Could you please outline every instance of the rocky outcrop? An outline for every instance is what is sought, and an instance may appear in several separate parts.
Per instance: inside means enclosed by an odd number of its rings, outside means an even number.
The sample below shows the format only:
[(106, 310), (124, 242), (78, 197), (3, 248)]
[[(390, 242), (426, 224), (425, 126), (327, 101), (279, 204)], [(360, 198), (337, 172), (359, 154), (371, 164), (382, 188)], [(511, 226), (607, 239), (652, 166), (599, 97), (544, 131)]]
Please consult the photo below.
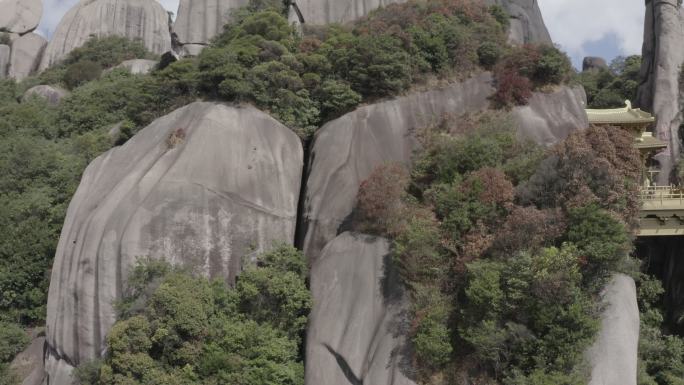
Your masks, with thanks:
[(179, 4), (178, 15), (173, 28), (174, 32), (177, 36), (179, 43), (183, 45), (190, 44), (195, 44), (204, 45), (209, 43), (212, 38), (223, 31), (223, 26), (230, 20), (231, 12), (240, 7), (243, 7), (249, 4), (249, 0), (181, 0)]
[(655, 133), (657, 137), (669, 143), (668, 149), (655, 156), (663, 171), (660, 176), (659, 184), (668, 184), (670, 172), (678, 160), (681, 150), (680, 146), (679, 129), (684, 120), (681, 113), (684, 99), (680, 85), (681, 66), (684, 62), (684, 47), (681, 43), (684, 38), (684, 9), (678, 6), (678, 0), (646, 0), (645, 30), (642, 56), (643, 58), (640, 77), (643, 81), (639, 88), (636, 103), (639, 107), (654, 114), (657, 119), (655, 127)]
[(5, 31), (14, 33), (23, 34), (34, 30), (38, 25), (42, 16), (43, 8), (42, 0), (0, 0), (0, 31)]
[(405, 373), (410, 371), (410, 360), (404, 347), (408, 328), (408, 322), (405, 314), (406, 304), (398, 277), (392, 268), (388, 240), (359, 234), (343, 233), (325, 247), (320, 258), (313, 263), (311, 271), (311, 287), (314, 303), (309, 322), (306, 349), (305, 384), (348, 385), (363, 384), (414, 385)]
[[(417, 142), (412, 134), (417, 129), (427, 126), (446, 114), (457, 116), (469, 112), (483, 110), (489, 107), (489, 97), (493, 92), (491, 75), (485, 73), (461, 83), (457, 83), (444, 88), (414, 94), (360, 108), (324, 125), (317, 133), (314, 140), (310, 173), (307, 181), (302, 232), (304, 253), (311, 259), (315, 259), (323, 247), (337, 235), (345, 220), (352, 212), (359, 185), (379, 165), (386, 162), (398, 162), (409, 165)], [(537, 93), (532, 97), (528, 106), (516, 108), (511, 113), (518, 124), (520, 133), (544, 145), (549, 145), (565, 138), (572, 130), (587, 127), (588, 123), (584, 107), (585, 96), (581, 87), (573, 88), (561, 87), (553, 93)]]
[(604, 70), (608, 70), (609, 68), (606, 60), (600, 57), (586, 57), (583, 59), (582, 70), (583, 72), (598, 71)]
[(42, 385), (44, 378), (43, 353), (44, 353), (45, 337), (43, 333), (38, 331), (34, 331), (32, 337), (30, 345), (13, 359), (10, 365), (10, 369), (16, 374), (18, 378), (22, 380), (21, 385)]
[(275, 241), (293, 242), (303, 162), (301, 141), (293, 132), (269, 116), (251, 107), (233, 107), (216, 103), (196, 102), (158, 119), (120, 147), (115, 148), (100, 156), (89, 165), (70, 204), (58, 246), (53, 267), (47, 307), (47, 350), (46, 369), (51, 384), (64, 385), (73, 366), (99, 356), (104, 349), (104, 339), (116, 319), (113, 304), (121, 296), (128, 274), (138, 257), (164, 258), (174, 264), (182, 265), (211, 277), (222, 277), (231, 282), (240, 270), (244, 261), (272, 246)]
[(637, 377), (639, 330), (640, 324), (635, 282), (632, 278), (621, 274), (617, 274), (603, 292), (603, 300), (606, 307), (603, 313), (599, 335), (597, 340), (587, 354), (591, 369), (591, 380), (588, 385), (637, 385)]
[[(317, 25), (335, 23), (344, 23), (356, 20), (368, 14), (376, 8), (396, 3), (403, 3), (407, 0), (297, 0), (296, 2), (302, 14), (305, 23)], [(552, 44), (552, 42), (536, 0), (485, 0), (485, 4), (492, 5), (497, 4), (503, 7), (511, 16), (511, 25), (509, 33), (509, 41), (519, 44), (532, 43), (545, 43)], [(296, 12), (290, 12), (290, 22), (299, 22)]]
[(39, 85), (33, 87), (26, 91), (22, 97), (22, 101), (26, 101), (33, 97), (40, 97), (46, 99), (47, 103), (52, 106), (58, 106), (62, 99), (63, 99), (69, 95), (69, 92), (61, 88), (55, 86), (43, 85)]
[(565, 138), (573, 131), (579, 128), (585, 128), (589, 126), (588, 118), (585, 111), (586, 105), (586, 94), (581, 86), (573, 87), (560, 87), (553, 92), (547, 93), (534, 93), (526, 106), (514, 108), (512, 112), (513, 118), (517, 121), (519, 133), (539, 144), (546, 146), (550, 146)]
[(133, 39), (140, 39), (148, 50), (159, 55), (171, 49), (171, 39), (169, 31), (169, 18), (167, 13), (161, 5), (155, 0), (82, 0), (63, 17), (46, 49), (40, 67), (41, 71), (58, 62), (74, 49), (81, 46), (92, 36), (101, 36), (117, 35)]
[(457, 83), (445, 88), (416, 93), (403, 97), (362, 107), (328, 123), (318, 130), (313, 143), (311, 168), (306, 187), (306, 197), (304, 205), (305, 235), (303, 246), (305, 253), (310, 259), (315, 258), (323, 247), (337, 235), (338, 229), (347, 216), (351, 214), (360, 183), (368, 177), (376, 166), (391, 161), (409, 164), (414, 150), (418, 144), (412, 134), (414, 130), (426, 126), (447, 113), (455, 115), (486, 109), (489, 105), (488, 97), (493, 93), (491, 74), (486, 73), (461, 83)]
[(542, 44), (553, 44), (549, 33), (545, 25), (537, 0), (485, 0), (486, 3), (492, 5), (496, 4), (501, 6), (510, 16), (509, 42), (515, 44), (541, 43)]
[(7, 77), (9, 70), (10, 61), (11, 57), (11, 50), (10, 46), (6, 45), (0, 45), (0, 79), (3, 79)]
[(41, 36), (34, 33), (29, 33), (18, 38), (12, 42), (11, 49), (11, 60), (9, 73), (9, 77), (13, 78), (18, 81), (20, 81), (34, 73), (40, 64), (43, 52), (48, 42)]
[(158, 62), (153, 60), (139, 59), (133, 59), (122, 62), (114, 68), (122, 68), (127, 70), (132, 74), (147, 74), (151, 72), (156, 66)]

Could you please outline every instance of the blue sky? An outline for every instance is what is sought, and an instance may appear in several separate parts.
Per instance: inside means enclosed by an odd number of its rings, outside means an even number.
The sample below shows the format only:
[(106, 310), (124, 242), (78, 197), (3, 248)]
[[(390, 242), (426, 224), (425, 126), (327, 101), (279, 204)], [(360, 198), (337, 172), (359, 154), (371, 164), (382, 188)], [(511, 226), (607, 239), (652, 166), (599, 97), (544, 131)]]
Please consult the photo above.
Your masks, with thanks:
[[(602, 56), (610, 62), (615, 56), (636, 54), (640, 53), (643, 36), (644, 0), (537, 0), (544, 16), (545, 21), (555, 43), (569, 54), (578, 69), (584, 56)], [(64, 13), (79, 0), (43, 0), (45, 7), (43, 19), (38, 31), (45, 36), (50, 36)], [(158, 0), (166, 9), (176, 13), (178, 6), (178, 0)]]

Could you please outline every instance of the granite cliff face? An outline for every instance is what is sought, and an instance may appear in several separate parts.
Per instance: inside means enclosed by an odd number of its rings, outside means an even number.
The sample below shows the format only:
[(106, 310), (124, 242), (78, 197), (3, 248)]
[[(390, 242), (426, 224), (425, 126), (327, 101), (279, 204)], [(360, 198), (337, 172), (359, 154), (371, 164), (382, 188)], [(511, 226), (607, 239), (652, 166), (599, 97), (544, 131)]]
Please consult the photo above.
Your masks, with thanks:
[(338, 236), (325, 247), (320, 257), (313, 264), (311, 270), (311, 286), (314, 302), (308, 328), (306, 352), (306, 373), (305, 380), (307, 384), (345, 385), (354, 384), (397, 385), (414, 385), (405, 372), (410, 371), (410, 361), (405, 345), (409, 322), (406, 316), (407, 305), (399, 278), (392, 268), (389, 242), (385, 239), (347, 232)]
[[(360, 108), (325, 125), (318, 131), (313, 144), (311, 168), (306, 187), (306, 198), (304, 204), (304, 223), (303, 246), (306, 256), (315, 260), (324, 246), (338, 234), (346, 218), (351, 215), (360, 183), (367, 178), (376, 167), (386, 162), (398, 162), (409, 165), (414, 151), (418, 144), (412, 134), (417, 129), (433, 123), (445, 114), (457, 115), (487, 109), (490, 103), (488, 98), (493, 92), (491, 75), (485, 73), (461, 83), (457, 83), (444, 88), (414, 94)], [(553, 94), (536, 94), (531, 100), (530, 105), (513, 109), (512, 116), (519, 124), (519, 133), (545, 145), (549, 145), (563, 139), (574, 130), (588, 126), (584, 105), (585, 97), (582, 88), (571, 89), (562, 87)]]
[(664, 172), (661, 173), (659, 183), (664, 184), (669, 184), (669, 174), (678, 160), (681, 150), (679, 134), (679, 129), (684, 120), (681, 113), (684, 97), (680, 86), (681, 66), (684, 62), (684, 47), (682, 43), (684, 36), (684, 9), (678, 6), (677, 0), (647, 0), (641, 74), (642, 82), (638, 90), (637, 103), (639, 107), (654, 114), (657, 118), (655, 129), (655, 134), (661, 139), (669, 143), (668, 149), (656, 156)]
[(9, 77), (13, 78), (18, 81), (20, 81), (34, 73), (38, 69), (47, 41), (41, 36), (34, 33), (29, 33), (12, 41), (11, 48), (11, 53), (9, 73)]
[(223, 26), (230, 20), (231, 12), (240, 7), (243, 7), (249, 4), (249, 0), (181, 0), (179, 4), (178, 15), (173, 27), (174, 33), (176, 33), (179, 43), (183, 45), (190, 44), (197, 44), (204, 45), (209, 43), (212, 38), (223, 31)]
[(41, 71), (58, 62), (74, 49), (80, 47), (92, 36), (100, 36), (119, 35), (133, 40), (140, 39), (148, 50), (159, 55), (171, 49), (171, 37), (169, 31), (169, 16), (162, 6), (156, 0), (81, 0), (63, 17), (45, 51), (40, 66)]
[(301, 142), (296, 135), (271, 117), (251, 107), (231, 107), (221, 104), (196, 102), (155, 121), (124, 145), (105, 153), (90, 164), (69, 207), (53, 266), (48, 304), (46, 368), (50, 384), (67, 385), (71, 367), (97, 357), (103, 352), (105, 336), (116, 320), (113, 304), (120, 296), (128, 273), (140, 255), (166, 259), (174, 264), (183, 265), (209, 276), (232, 280), (241, 268), (243, 260), (270, 247), (274, 241), (293, 242), (303, 161)]

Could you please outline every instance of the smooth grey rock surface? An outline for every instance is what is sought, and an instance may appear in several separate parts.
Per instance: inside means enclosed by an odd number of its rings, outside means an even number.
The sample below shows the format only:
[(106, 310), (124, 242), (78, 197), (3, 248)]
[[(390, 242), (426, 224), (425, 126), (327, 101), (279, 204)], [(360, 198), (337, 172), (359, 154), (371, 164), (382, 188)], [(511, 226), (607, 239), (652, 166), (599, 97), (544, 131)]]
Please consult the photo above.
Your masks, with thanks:
[(9, 368), (22, 380), (21, 385), (42, 385), (44, 378), (44, 370), (43, 357), (45, 341), (45, 336), (35, 332), (28, 347), (17, 355), (12, 361)]
[(404, 373), (410, 370), (410, 360), (404, 347), (409, 323), (405, 314), (406, 302), (399, 279), (392, 270), (389, 243), (386, 239), (345, 232), (337, 237), (325, 247), (320, 258), (313, 263), (311, 271), (311, 289), (314, 303), (309, 322), (306, 347), (305, 383), (309, 385), (354, 385), (358, 384), (387, 385), (415, 385)]
[(131, 60), (127, 60), (119, 64), (114, 68), (123, 68), (127, 70), (132, 74), (147, 74), (151, 72), (156, 66), (158, 62), (154, 60), (140, 59), (133, 59)]
[(661, 170), (658, 183), (668, 185), (670, 172), (678, 161), (681, 150), (679, 134), (679, 127), (684, 121), (681, 114), (684, 97), (680, 88), (680, 80), (681, 66), (684, 62), (684, 10), (677, 5), (677, 0), (647, 0), (644, 29), (643, 58), (640, 76), (643, 80), (638, 90), (636, 105), (641, 108), (654, 114), (657, 118), (654, 131), (658, 138), (669, 143), (668, 149), (660, 153), (655, 158), (660, 162)]
[(616, 274), (605, 289), (603, 295), (603, 300), (606, 306), (602, 317), (601, 328), (597, 340), (588, 352), (587, 356), (591, 366), (591, 380), (588, 385), (637, 385), (638, 349), (640, 323), (635, 282), (632, 278), (622, 274)]
[(0, 79), (3, 79), (7, 77), (9, 71), (9, 67), (11, 58), (11, 50), (10, 46), (6, 45), (0, 45)]
[(564, 139), (575, 130), (588, 127), (589, 123), (585, 110), (586, 106), (586, 95), (582, 86), (568, 87), (559, 87), (553, 92), (547, 93), (535, 92), (526, 106), (517, 107), (512, 110), (512, 115), (517, 122), (519, 134), (528, 138), (541, 145), (550, 146)]
[(323, 247), (337, 235), (338, 229), (347, 216), (351, 214), (360, 185), (378, 165), (391, 161), (409, 164), (418, 144), (411, 132), (437, 121), (445, 114), (457, 115), (487, 109), (490, 103), (488, 98), (493, 92), (491, 73), (483, 73), (462, 83), (456, 83), (444, 88), (418, 93), (362, 107), (328, 123), (318, 130), (314, 140), (311, 158), (310, 172), (306, 185), (306, 196), (304, 206), (305, 231), (303, 247), (308, 259), (315, 259)]
[(34, 33), (28, 33), (13, 41), (11, 47), (11, 55), (9, 77), (13, 78), (20, 81), (34, 73), (40, 64), (43, 52), (47, 44), (46, 38)]
[(156, 54), (161, 54), (171, 49), (171, 40), (168, 15), (164, 8), (156, 0), (81, 0), (63, 17), (45, 51), (40, 67), (43, 70), (58, 62), (74, 49), (80, 47), (92, 36), (100, 37), (114, 35), (122, 36), (131, 39), (140, 39), (148, 50)]
[(271, 247), (275, 241), (293, 242), (303, 163), (303, 152), (300, 139), (289, 129), (266, 114), (252, 107), (234, 107), (217, 103), (195, 102), (156, 120), (120, 147), (116, 147), (97, 158), (89, 165), (69, 206), (55, 257), (48, 297), (46, 331), (49, 354), (46, 363), (50, 384), (63, 385), (70, 367), (97, 357), (103, 352), (105, 337), (116, 320), (113, 305), (121, 296), (128, 274), (139, 256), (163, 258), (176, 265), (183, 265), (207, 276), (233, 280), (242, 267), (242, 262)]
[(42, 16), (43, 10), (42, 0), (0, 0), (0, 30), (16, 33), (23, 34), (34, 30), (38, 25)]
[(243, 7), (249, 4), (249, 0), (180, 0), (178, 14), (173, 29), (177, 36), (180, 44), (208, 44), (212, 38), (223, 31), (223, 25), (230, 20), (231, 12), (237, 8)]
[(55, 86), (43, 85), (39, 85), (33, 87), (26, 91), (22, 97), (22, 101), (26, 101), (32, 97), (41, 97), (46, 99), (49, 105), (56, 106), (60, 103), (62, 99), (63, 99), (69, 95), (68, 91), (61, 88)]
[(583, 59), (582, 70), (584, 72), (593, 71), (608, 70), (609, 68), (607, 63), (605, 59), (600, 57), (586, 57)]

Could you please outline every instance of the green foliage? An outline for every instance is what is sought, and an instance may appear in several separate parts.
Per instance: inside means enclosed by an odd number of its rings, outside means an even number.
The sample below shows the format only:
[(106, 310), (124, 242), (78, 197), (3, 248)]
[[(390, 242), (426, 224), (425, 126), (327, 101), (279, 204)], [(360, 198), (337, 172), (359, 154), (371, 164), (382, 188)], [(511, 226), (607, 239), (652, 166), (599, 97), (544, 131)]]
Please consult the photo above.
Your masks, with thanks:
[(301, 351), (302, 335), (311, 305), (311, 297), (305, 285), (307, 270), (303, 255), (291, 246), (281, 245), (258, 257), (258, 265), (247, 269), (238, 278), (234, 290), (223, 282), (194, 277), (187, 272), (157, 260), (142, 260), (132, 273), (120, 309), (123, 318), (114, 325), (107, 338), (108, 353), (102, 362), (87, 363), (78, 368), (76, 374), (81, 384), (185, 384), (303, 385), (304, 372)]
[(584, 72), (578, 75), (578, 80), (584, 87), (587, 94), (588, 104), (589, 108), (614, 108), (624, 106), (625, 100), (636, 100), (637, 89), (640, 81), (639, 75), (641, 64), (641, 56), (630, 56), (628, 57), (619, 57), (613, 60), (609, 69), (603, 69)]
[(5, 322), (0, 322), (0, 363), (6, 363), (11, 361), (15, 355), (22, 351), (25, 348), (29, 341), (27, 333), (18, 325)]
[(63, 79), (66, 85), (69, 89), (73, 89), (85, 83), (99, 78), (102, 72), (102, 68), (98, 63), (87, 60), (82, 61), (69, 65), (66, 69)]

